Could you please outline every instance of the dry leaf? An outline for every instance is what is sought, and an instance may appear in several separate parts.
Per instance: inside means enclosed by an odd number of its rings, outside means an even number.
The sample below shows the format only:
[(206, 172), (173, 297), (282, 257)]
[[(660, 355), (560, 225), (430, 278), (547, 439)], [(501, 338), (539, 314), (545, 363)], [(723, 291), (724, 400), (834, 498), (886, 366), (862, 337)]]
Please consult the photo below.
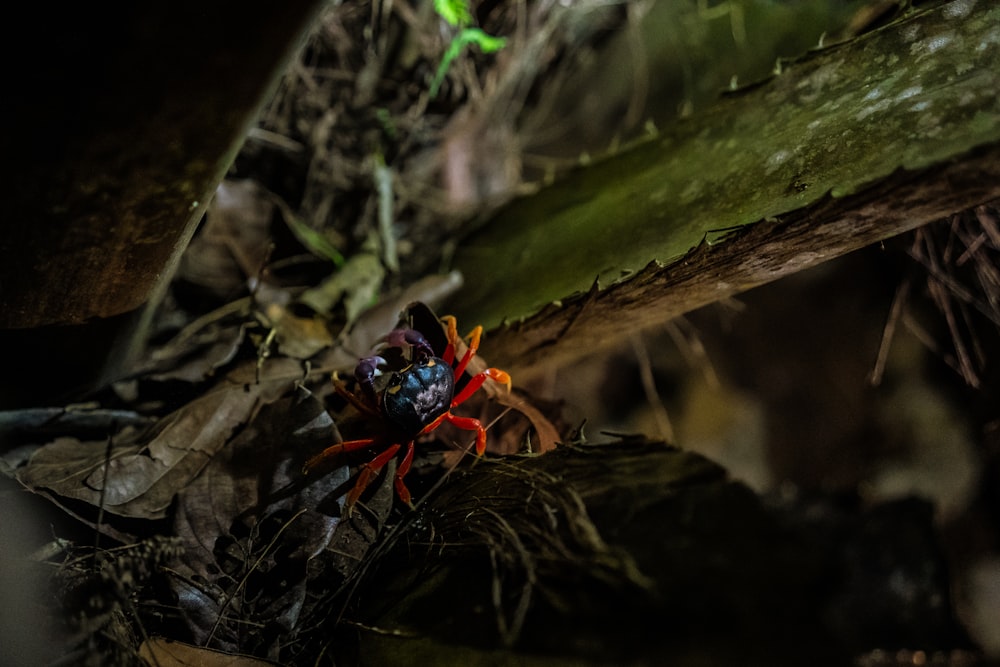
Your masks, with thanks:
[[(491, 394), (492, 398), (502, 405), (509, 407), (523, 415), (529, 420), (537, 435), (538, 439), (532, 451), (536, 453), (543, 453), (554, 450), (559, 442), (563, 442), (558, 430), (552, 422), (537, 408), (526, 400), (519, 393), (508, 393), (501, 390)], [(518, 453), (516, 451), (504, 451), (496, 453), (507, 454)]]
[(81, 442), (74, 438), (59, 438), (37, 450), (28, 463), (18, 471), (17, 478), (29, 489), (48, 489), (60, 496), (81, 500), (96, 506), (102, 503), (105, 510), (120, 516), (153, 519), (163, 518), (177, 491), (186, 486), (249, 419), (258, 407), (287, 391), (296, 376), (298, 365), (290, 360), (275, 360), (266, 365), (267, 377), (259, 383), (250, 382), (257, 365), (251, 362), (237, 369), (213, 390), (182, 407), (167, 417), (150, 434), (129, 429), (115, 435), (109, 454), (107, 441)]
[(176, 380), (196, 384), (215, 376), (219, 370), (234, 360), (246, 337), (247, 322), (250, 317), (251, 299), (245, 298), (228, 304), (197, 320), (183, 330), (165, 345), (153, 351), (149, 358), (136, 373), (145, 380), (164, 382)]
[[(229, 650), (260, 651), (250, 641), (265, 642), (271, 637), (295, 628), (305, 602), (307, 563), (327, 547), (338, 524), (342, 494), (349, 477), (346, 466), (325, 475), (304, 479), (301, 471), (304, 459), (339, 439), (335, 426), (320, 401), (300, 386), (293, 394), (265, 406), (198, 478), (179, 492), (174, 530), (185, 546), (184, 558), (173, 568), (180, 576), (171, 580), (182, 612), (197, 641)], [(248, 637), (242, 631), (244, 621), (267, 629)]]
[(236, 655), (191, 645), (161, 637), (152, 637), (143, 642), (139, 649), (139, 657), (150, 667), (268, 667), (274, 665), (274, 663), (243, 655)]
[(346, 313), (348, 325), (356, 321), (359, 315), (376, 300), (385, 275), (385, 270), (379, 258), (373, 253), (362, 252), (352, 256), (341, 268), (319, 285), (306, 291), (298, 300), (322, 315), (331, 313), (336, 305), (343, 301)]
[(322, 350), (333, 345), (334, 340), (321, 316), (298, 317), (285, 306), (273, 303), (267, 306), (265, 312), (268, 323), (275, 332), (279, 350), (282, 355), (302, 360), (309, 359)]
[(271, 227), (274, 205), (266, 192), (256, 182), (227, 180), (219, 185), (207, 212), (205, 225), (192, 240), (182, 257), (178, 273), (180, 278), (209, 289), (225, 299), (245, 288), (246, 279), (259, 274), (270, 251)]

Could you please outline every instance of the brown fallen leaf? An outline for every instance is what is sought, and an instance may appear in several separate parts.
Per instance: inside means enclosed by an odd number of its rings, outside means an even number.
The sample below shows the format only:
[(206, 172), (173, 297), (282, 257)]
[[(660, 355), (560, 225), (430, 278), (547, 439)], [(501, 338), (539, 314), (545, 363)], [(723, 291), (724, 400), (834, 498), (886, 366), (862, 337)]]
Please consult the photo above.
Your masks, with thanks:
[(317, 315), (306, 317), (298, 316), (286, 306), (273, 303), (266, 306), (265, 313), (268, 325), (274, 330), (280, 353), (286, 356), (302, 360), (308, 359), (333, 344), (334, 340), (323, 318)]
[(257, 365), (251, 361), (238, 368), (211, 391), (175, 411), (150, 431), (125, 430), (115, 436), (109, 449), (107, 441), (82, 442), (73, 438), (58, 438), (37, 450), (26, 465), (16, 472), (18, 480), (30, 489), (47, 489), (58, 495), (83, 501), (120, 516), (151, 519), (163, 518), (177, 491), (185, 487), (252, 416), (259, 406), (275, 399), (291, 387), (299, 372), (297, 362), (279, 359), (269, 362), (261, 382), (251, 382)]
[(254, 181), (225, 180), (217, 188), (207, 212), (204, 226), (192, 240), (182, 257), (179, 269), (179, 278), (210, 290), (224, 298), (245, 288), (247, 278), (258, 276), (270, 251), (271, 232), (274, 204), (267, 192)]
[[(245, 427), (178, 496), (174, 527), (185, 548), (183, 555), (172, 567), (174, 588), (182, 614), (197, 642), (229, 650), (268, 652), (264, 644), (296, 628), (306, 601), (307, 564), (327, 547), (337, 526), (348, 469), (343, 466), (325, 475), (304, 478), (301, 471), (304, 459), (339, 439), (336, 428), (320, 401), (300, 386), (294, 392), (262, 407)], [(266, 628), (258, 633), (244, 633), (245, 626)]]
[(151, 637), (143, 642), (139, 649), (139, 658), (150, 667), (267, 667), (277, 664), (249, 656), (232, 654), (188, 644), (162, 637)]
[[(523, 415), (531, 424), (537, 435), (537, 442), (533, 443), (532, 452), (538, 454), (552, 451), (563, 440), (557, 428), (540, 410), (518, 393), (499, 391), (494, 390), (490, 395), (497, 403), (509, 407)], [(513, 454), (519, 450), (505, 451), (496, 452), (502, 454)]]
[(248, 296), (220, 307), (192, 322), (165, 344), (149, 353), (149, 357), (136, 370), (135, 375), (147, 381), (162, 382), (176, 381), (199, 383), (219, 374), (222, 369), (233, 362), (244, 342), (251, 317), (252, 301)]

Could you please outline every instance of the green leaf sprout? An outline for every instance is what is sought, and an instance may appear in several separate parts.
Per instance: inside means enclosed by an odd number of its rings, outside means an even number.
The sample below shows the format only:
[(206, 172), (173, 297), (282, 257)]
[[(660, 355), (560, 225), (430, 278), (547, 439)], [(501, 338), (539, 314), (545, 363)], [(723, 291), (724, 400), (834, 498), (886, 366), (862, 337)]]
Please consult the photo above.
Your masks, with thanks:
[(435, 97), (452, 63), (461, 53), (464, 48), (469, 45), (477, 46), (483, 54), (489, 54), (501, 50), (506, 44), (506, 38), (491, 36), (479, 28), (468, 26), (473, 21), (467, 0), (434, 0), (434, 7), (439, 16), (448, 23), (460, 29), (450, 43), (435, 74), (430, 87), (430, 93), (431, 99)]

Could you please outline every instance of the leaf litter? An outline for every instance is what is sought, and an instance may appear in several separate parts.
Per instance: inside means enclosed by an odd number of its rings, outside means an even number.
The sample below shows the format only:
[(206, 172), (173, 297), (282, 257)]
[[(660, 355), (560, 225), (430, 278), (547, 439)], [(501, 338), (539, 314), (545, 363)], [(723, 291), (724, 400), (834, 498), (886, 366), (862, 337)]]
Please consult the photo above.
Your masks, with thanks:
[[(355, 363), (357, 356), (346, 349), (371, 350), (372, 330), (382, 329), (398, 303), (389, 300), (341, 334), (339, 346), (332, 340), (315, 355), (316, 368), (281, 351), (263, 359), (246, 334), (235, 359), (217, 365), (225, 372), (214, 378), (212, 373), (185, 383), (167, 370), (163, 354), (150, 375), (134, 379), (148, 395), (184, 383), (191, 398), (151, 424), (141, 420), (104, 423), (109, 434), (105, 439), (61, 434), (35, 446), (11, 465), (18, 482), (55, 502), (102, 534), (124, 543), (136, 543), (167, 525), (177, 550), (158, 571), (173, 594), (173, 616), (188, 629), (178, 637), (233, 653), (266, 654), (319, 622), (334, 600), (349, 596), (394, 507), (392, 462), (364, 499), (364, 510), (343, 526), (340, 518), (344, 494), (353, 484), (347, 460), (322, 475), (303, 477), (302, 464), (309, 456), (342, 439), (333, 415), (340, 415), (326, 369)], [(469, 401), (471, 413), (490, 421), (516, 410), (490, 445), (496, 452), (517, 451), (533, 426), (538, 434), (533, 441), (551, 449), (559, 437), (555, 426), (522, 394), (507, 395), (488, 386), (480, 401)], [(430, 457), (418, 465), (414, 473), (437, 478), (460, 459), (431, 451)], [(183, 344), (174, 358), (184, 367), (196, 354)], [(442, 439), (463, 443), (469, 436), (442, 430)], [(432, 312), (421, 306), (420, 314), (440, 329)], [(430, 295), (441, 286), (441, 281), (424, 281)], [(369, 428), (363, 421), (345, 422), (354, 430)], [(316, 647), (304, 638), (297, 650)], [(201, 354), (212, 354), (214, 346), (203, 346)], [(151, 401), (147, 405), (162, 407), (166, 402)]]
[[(208, 462), (250, 418), (260, 403), (272, 400), (286, 389), (281, 381), (252, 384), (237, 381), (240, 375), (248, 375), (246, 365), (233, 371), (220, 388), (193, 400), (163, 419), (150, 432), (130, 428), (112, 436), (109, 441), (81, 441), (65, 436), (39, 448), (16, 476), (27, 488), (45, 488), (65, 497), (83, 501), (120, 516), (151, 519), (163, 518), (176, 493), (198, 475)], [(295, 369), (286, 363), (284, 373)]]
[[(279, 337), (273, 354), (261, 356), (262, 345), (251, 340), (265, 338), (267, 315), (250, 313), (238, 324), (243, 307), (223, 310), (219, 318), (199, 323), (213, 332), (239, 332), (240, 342), (218, 357), (219, 347), (190, 329), (161, 347), (147, 375), (131, 379), (139, 388), (105, 393), (106, 400), (185, 387), (189, 398), (162, 417), (135, 412), (136, 418), (100, 422), (109, 436), (97, 440), (92, 426), (73, 435), (56, 435), (9, 465), (22, 485), (48, 497), (103, 534), (124, 543), (139, 543), (156, 526), (168, 525), (176, 548), (157, 571), (172, 592), (172, 615), (188, 629), (180, 637), (232, 653), (266, 655), (310, 627), (318, 625), (334, 600), (349, 595), (393, 511), (392, 464), (365, 499), (365, 511), (341, 526), (342, 497), (351, 484), (351, 469), (344, 462), (325, 474), (304, 479), (302, 461), (341, 438), (328, 405), (332, 394), (328, 368), (347, 373), (361, 350), (371, 350), (374, 331), (397, 325), (399, 301), (389, 300), (362, 315), (335, 340), (331, 334), (311, 355), (299, 354)], [(503, 431), (501, 450), (516, 451), (532, 424), (538, 429), (537, 441), (553, 447), (559, 431), (522, 395), (507, 396), (488, 387), (480, 403), (468, 402), (481, 416), (514, 408), (524, 416)], [(399, 296), (433, 295), (458, 283), (455, 276), (422, 281)], [(150, 412), (170, 404), (164, 400), (136, 400)], [(87, 625), (92, 632), (106, 632), (112, 616)], [(441, 326), (429, 309), (423, 308), (424, 326)], [(200, 368), (202, 372), (170, 373), (171, 360), (181, 368)], [(444, 469), (423, 463), (420, 470), (440, 476)], [(451, 466), (457, 459), (433, 455), (429, 460)], [(306, 638), (296, 649), (317, 648)], [(315, 367), (296, 356), (313, 356)], [(137, 617), (152, 622), (141, 610)], [(114, 623), (124, 623), (116, 611)]]

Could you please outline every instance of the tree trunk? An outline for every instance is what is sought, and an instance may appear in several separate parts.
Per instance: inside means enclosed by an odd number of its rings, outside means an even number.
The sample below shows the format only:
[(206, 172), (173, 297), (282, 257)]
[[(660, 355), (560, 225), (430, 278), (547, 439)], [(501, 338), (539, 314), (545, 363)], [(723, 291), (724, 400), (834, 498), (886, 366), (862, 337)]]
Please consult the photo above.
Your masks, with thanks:
[(702, 115), (681, 121), (629, 150), (577, 170), (560, 183), (509, 205), (461, 245), (455, 264), (467, 276), (467, 286), (450, 307), (461, 319), (495, 327), (506, 321), (516, 323), (493, 333), (484, 349), (492, 361), (521, 372), (539, 368), (539, 361), (579, 354), (641, 326), (665, 321), (695, 308), (1000, 196), (1000, 112), (995, 91), (1000, 90), (1000, 50), (994, 37), (1000, 9), (958, 0), (908, 16), (865, 36), (812, 52), (792, 63), (779, 63), (780, 71), (767, 80), (731, 93)]
[(12, 171), (6, 175), (5, 210), (0, 232), (0, 328), (6, 391), (0, 399), (23, 401), (46, 360), (61, 372), (39, 381), (51, 388), (90, 381), (137, 320), (137, 314), (166, 280), (277, 77), (322, 2), (301, 0), (294, 3), (180, 3), (116, 7), (30, 5), (17, 21), (25, 40), (4, 40), (5, 62), (16, 64), (6, 85), (11, 93), (0, 110), (4, 129), (0, 149)]

